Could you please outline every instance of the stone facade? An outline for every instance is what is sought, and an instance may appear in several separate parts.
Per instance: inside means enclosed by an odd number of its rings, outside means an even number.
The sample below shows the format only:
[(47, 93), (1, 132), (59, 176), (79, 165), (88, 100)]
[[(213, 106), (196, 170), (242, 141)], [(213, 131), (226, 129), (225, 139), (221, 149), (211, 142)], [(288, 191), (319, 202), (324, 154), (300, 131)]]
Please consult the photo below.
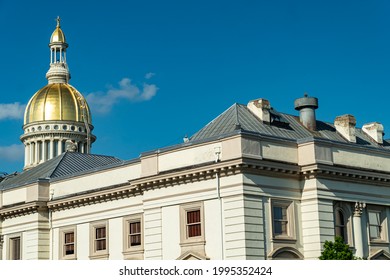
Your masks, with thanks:
[[(70, 228), (75, 235), (73, 259), (178, 259), (317, 259), (321, 253), (323, 242), (334, 239), (337, 228), (341, 227), (348, 237), (346, 241), (358, 256), (365, 258), (387, 258), (389, 254), (390, 182), (390, 152), (378, 149), (357, 147), (352, 143), (339, 143), (312, 138), (294, 144), (283, 139), (249, 135), (244, 132), (219, 139), (195, 143), (184, 143), (172, 148), (143, 154), (139, 159), (71, 176), (49, 180), (39, 180), (33, 183), (1, 189), (0, 228), (3, 241), (1, 255), (4, 260), (10, 258), (10, 242), (14, 236), (20, 236), (21, 259), (62, 259), (68, 257), (64, 253), (63, 230)], [(126, 252), (126, 217), (142, 216), (141, 243), (133, 255)], [(187, 206), (201, 210), (200, 222), (201, 232), (194, 243), (188, 236), (188, 224), (182, 208)], [(97, 223), (105, 224), (106, 254), (94, 256), (93, 248), (96, 237), (91, 226)], [(336, 221), (336, 211), (339, 207), (343, 212), (343, 221)], [(285, 213), (279, 217), (277, 213), (281, 208)], [(216, 161), (216, 150), (219, 154)]]

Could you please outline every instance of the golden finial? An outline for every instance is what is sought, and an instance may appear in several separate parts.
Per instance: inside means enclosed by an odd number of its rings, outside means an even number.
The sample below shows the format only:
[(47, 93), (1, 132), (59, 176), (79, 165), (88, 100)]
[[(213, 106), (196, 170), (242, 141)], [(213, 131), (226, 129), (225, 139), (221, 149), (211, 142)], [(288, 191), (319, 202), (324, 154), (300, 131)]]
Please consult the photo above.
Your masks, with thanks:
[(61, 20), (59, 16), (58, 15), (56, 19), (57, 23), (57, 27), (60, 27), (60, 22)]

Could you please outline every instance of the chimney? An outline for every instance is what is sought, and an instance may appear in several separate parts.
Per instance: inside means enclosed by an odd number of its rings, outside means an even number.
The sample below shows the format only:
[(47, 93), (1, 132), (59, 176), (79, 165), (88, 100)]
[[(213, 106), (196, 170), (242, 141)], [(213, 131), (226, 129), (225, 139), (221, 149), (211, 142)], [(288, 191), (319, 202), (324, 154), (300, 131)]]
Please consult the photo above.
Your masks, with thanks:
[(362, 128), (363, 131), (370, 136), (373, 140), (379, 144), (383, 144), (383, 141), (384, 129), (383, 125), (377, 122), (373, 122), (373, 123), (364, 124)]
[(270, 123), (270, 107), (271, 109), (270, 103), (268, 100), (260, 98), (261, 99), (258, 99), (250, 101), (249, 102), (247, 105), (248, 109), (258, 117), (262, 121), (266, 123)]
[(318, 107), (318, 99), (314, 97), (310, 97), (305, 93), (304, 97), (296, 99), (294, 103), (295, 110), (299, 111), (300, 122), (308, 129), (314, 131), (316, 130), (316, 120), (315, 111)]
[(340, 133), (343, 137), (349, 141), (349, 142), (356, 143), (356, 135), (355, 131), (356, 121), (355, 117), (352, 115), (346, 114), (348, 115), (337, 116), (334, 122), (334, 125), (338, 133)]

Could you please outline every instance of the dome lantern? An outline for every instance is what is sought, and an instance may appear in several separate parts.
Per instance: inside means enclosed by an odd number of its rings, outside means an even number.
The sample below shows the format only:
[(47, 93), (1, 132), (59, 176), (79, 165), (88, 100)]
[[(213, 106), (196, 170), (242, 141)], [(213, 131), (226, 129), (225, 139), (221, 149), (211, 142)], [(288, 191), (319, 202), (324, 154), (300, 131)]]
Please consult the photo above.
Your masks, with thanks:
[(69, 45), (66, 43), (65, 36), (60, 26), (60, 17), (57, 17), (57, 24), (56, 28), (52, 34), (50, 40), (49, 46), (50, 50), (50, 67), (46, 75), (49, 83), (67, 83), (70, 79), (70, 74), (66, 60), (66, 51)]

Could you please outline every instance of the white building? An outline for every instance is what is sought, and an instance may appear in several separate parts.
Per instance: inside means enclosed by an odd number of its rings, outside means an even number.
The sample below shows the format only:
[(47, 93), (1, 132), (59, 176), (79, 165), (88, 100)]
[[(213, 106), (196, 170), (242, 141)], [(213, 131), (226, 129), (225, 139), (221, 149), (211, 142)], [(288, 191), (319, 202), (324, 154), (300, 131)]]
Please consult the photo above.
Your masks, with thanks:
[[(0, 258), (5, 259), (141, 259), (152, 260), (175, 259), (318, 259), (325, 241), (341, 235), (359, 257), (371, 259), (390, 259), (390, 141), (383, 140), (383, 125), (374, 122), (357, 129), (355, 118), (350, 115), (338, 116), (333, 124), (316, 120), (315, 111), (319, 106), (316, 98), (305, 96), (294, 101), (299, 117), (276, 112), (265, 99), (255, 99), (246, 105), (234, 104), (185, 142), (175, 146), (144, 153), (137, 159), (124, 161), (113, 157), (89, 154), (90, 143), (94, 141), (90, 114), (85, 99), (68, 83), (69, 75), (65, 57), (66, 42), (59, 23), (51, 39), (51, 63), (48, 75), (49, 85), (35, 94), (26, 110), (24, 133), (21, 138), (26, 147), (25, 170), (0, 182)], [(55, 98), (58, 92), (67, 99)], [(63, 143), (68, 140), (72, 141), (66, 148)], [(51, 97), (38, 102), (42, 96)]]

